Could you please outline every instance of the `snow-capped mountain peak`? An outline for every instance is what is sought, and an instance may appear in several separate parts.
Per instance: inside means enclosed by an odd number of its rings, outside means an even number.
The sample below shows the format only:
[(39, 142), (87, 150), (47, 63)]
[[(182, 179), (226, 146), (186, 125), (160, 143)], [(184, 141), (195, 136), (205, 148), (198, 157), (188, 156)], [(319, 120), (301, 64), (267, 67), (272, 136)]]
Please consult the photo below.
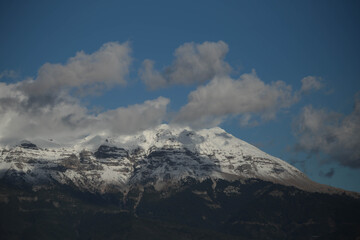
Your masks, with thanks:
[(296, 187), (311, 191), (324, 191), (324, 186), (312, 182), (299, 170), (282, 160), (265, 153), (257, 148), (235, 137), (218, 127), (209, 129), (195, 130), (163, 124), (160, 126), (131, 135), (110, 136), (104, 133), (92, 134), (78, 140), (64, 144), (58, 143), (56, 139), (24, 141), (14, 147), (2, 147), (0, 154), (0, 177), (13, 177), (20, 178), (35, 185), (40, 183), (56, 181), (62, 184), (73, 184), (81, 188), (93, 191), (105, 191), (110, 186), (123, 191), (134, 185), (142, 185), (153, 184), (157, 189), (189, 177), (200, 181), (210, 178), (214, 180), (221, 179), (228, 181), (253, 178)]

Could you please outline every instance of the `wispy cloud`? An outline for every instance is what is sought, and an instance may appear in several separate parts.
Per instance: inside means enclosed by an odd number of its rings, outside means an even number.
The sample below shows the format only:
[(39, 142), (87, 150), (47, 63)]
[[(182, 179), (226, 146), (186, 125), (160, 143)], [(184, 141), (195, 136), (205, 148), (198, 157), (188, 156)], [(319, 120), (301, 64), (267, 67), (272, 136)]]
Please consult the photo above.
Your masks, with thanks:
[(322, 152), (329, 156), (329, 160), (335, 161), (345, 166), (356, 168), (360, 168), (360, 97), (358, 93), (355, 98), (355, 104), (353, 112), (350, 114), (345, 116), (336, 112), (331, 112), (324, 109), (314, 109), (311, 105), (304, 107), (299, 117), (294, 120), (294, 132), (297, 138), (298, 142), (296, 146), (296, 151), (304, 151), (310, 154), (315, 154)]
[(313, 90), (316, 91), (316, 90), (320, 90), (324, 85), (321, 78), (319, 77), (311, 76), (307, 76), (301, 80), (302, 86), (300, 90), (300, 93), (307, 93)]
[(16, 71), (12, 70), (5, 70), (1, 72), (0, 73), (0, 80), (4, 78), (6, 78), (13, 79), (18, 77), (18, 73)]
[(332, 178), (335, 173), (334, 167), (333, 169), (332, 167), (329, 171), (324, 173), (325, 172), (321, 171), (319, 172), (319, 176), (328, 178)]

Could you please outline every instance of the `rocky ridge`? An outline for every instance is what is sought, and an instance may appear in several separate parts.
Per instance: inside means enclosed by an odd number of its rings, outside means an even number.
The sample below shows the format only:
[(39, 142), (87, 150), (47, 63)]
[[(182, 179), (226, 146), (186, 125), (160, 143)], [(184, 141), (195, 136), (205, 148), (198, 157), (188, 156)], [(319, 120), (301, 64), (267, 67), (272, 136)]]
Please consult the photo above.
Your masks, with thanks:
[(75, 186), (80, 189), (92, 192), (99, 192), (116, 191), (127, 192), (131, 187), (152, 185), (159, 190), (178, 183), (184, 179), (191, 178), (201, 182), (206, 179), (211, 179), (215, 184), (218, 179), (229, 181), (252, 179), (258, 179), (288, 186), (293, 186), (306, 191), (315, 192), (340, 193), (344, 191), (313, 182), (299, 170), (282, 160), (272, 156), (218, 128), (205, 129), (195, 131), (188, 128), (176, 128), (164, 124), (152, 129), (133, 135), (109, 136), (105, 134), (93, 134), (69, 144), (61, 144), (52, 139), (47, 141), (41, 140), (24, 141), (15, 146), (3, 146), (0, 150), (0, 178), (27, 182), (37, 187), (51, 183), (57, 183)]

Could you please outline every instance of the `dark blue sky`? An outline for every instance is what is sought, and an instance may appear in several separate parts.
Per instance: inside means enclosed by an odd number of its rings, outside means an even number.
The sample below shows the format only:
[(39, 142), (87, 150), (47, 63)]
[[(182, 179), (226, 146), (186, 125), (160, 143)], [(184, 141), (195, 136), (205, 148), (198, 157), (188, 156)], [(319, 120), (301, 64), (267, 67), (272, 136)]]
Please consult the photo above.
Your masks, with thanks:
[[(356, 113), (352, 115), (355, 95), (360, 91), (360, 5), (358, 1), (197, 1), (88, 1), (14, 1), (6, 0), (0, 2), (0, 74), (11, 70), (16, 72), (16, 77), (3, 74), (0, 81), (10, 84), (23, 81), (29, 77), (36, 79), (40, 68), (46, 63), (57, 63), (64, 64), (80, 50), (88, 54), (95, 52), (106, 42), (130, 43), (133, 58), (126, 86), (114, 86), (101, 94), (82, 96), (78, 100), (89, 109), (96, 107), (102, 111), (142, 103), (147, 100), (161, 96), (170, 99), (168, 110), (169, 114), (176, 114), (188, 101), (188, 94), (210, 81), (185, 85), (177, 84), (154, 90), (149, 90), (140, 78), (138, 72), (144, 59), (152, 59), (155, 63), (154, 69), (160, 71), (174, 62), (174, 50), (185, 43), (201, 44), (206, 41), (213, 42), (224, 41), (228, 46), (229, 50), (224, 60), (234, 69), (228, 74), (234, 79), (255, 69), (258, 77), (266, 84), (280, 80), (292, 87), (293, 93), (301, 89), (303, 77), (312, 76), (322, 80), (322, 88), (302, 96), (300, 100), (288, 107), (277, 111), (276, 117), (263, 122), (260, 115), (253, 116), (261, 123), (255, 126), (240, 126), (239, 119), (243, 113), (233, 113), (224, 117), (219, 125), (237, 137), (258, 146), (263, 150), (293, 164), (313, 179), (322, 183), (353, 190), (360, 191), (360, 168), (353, 162), (360, 159), (352, 159), (350, 164), (338, 159), (348, 155), (345, 151), (352, 151), (356, 147), (360, 148), (358, 139), (340, 140), (338, 145), (313, 142), (320, 145), (314, 150), (305, 145), (295, 150), (302, 136), (309, 134), (335, 135), (344, 129), (346, 115), (356, 125), (353, 131), (358, 130)], [(338, 132), (332, 133), (328, 127), (317, 133), (305, 131), (299, 135), (293, 134), (296, 122), (305, 107), (310, 105), (321, 113), (326, 121), (331, 118), (330, 113), (339, 113)], [(335, 148), (346, 148), (340, 157), (333, 153)], [(353, 141), (350, 147), (340, 141)]]

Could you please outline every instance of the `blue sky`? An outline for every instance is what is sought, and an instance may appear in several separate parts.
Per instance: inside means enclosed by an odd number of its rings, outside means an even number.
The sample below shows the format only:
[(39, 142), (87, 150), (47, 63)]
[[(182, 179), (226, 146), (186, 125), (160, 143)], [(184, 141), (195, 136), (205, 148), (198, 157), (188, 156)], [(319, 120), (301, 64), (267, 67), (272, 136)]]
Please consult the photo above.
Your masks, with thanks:
[[(156, 101), (147, 104), (166, 106), (166, 113), (159, 110), (160, 119), (150, 118), (149, 123), (170, 122), (177, 118), (197, 127), (218, 125), (237, 137), (253, 144), (265, 151), (295, 165), (312, 179), (322, 183), (351, 190), (360, 191), (360, 161), (359, 157), (360, 141), (356, 134), (359, 129), (359, 112), (354, 110), (356, 94), (360, 91), (360, 13), (359, 1), (154, 1), (108, 1), (101, 3), (94, 1), (5, 1), (0, 2), (0, 28), (2, 32), (0, 40), (0, 81), (4, 97), (5, 92), (17, 91), (15, 86), (24, 85), (28, 81), (34, 81), (20, 90), (27, 97), (40, 98), (28, 89), (42, 89), (54, 92), (57, 86), (64, 95), (56, 95), (52, 100), (57, 103), (65, 97), (67, 102), (75, 101), (78, 106), (73, 112), (88, 111), (92, 114), (103, 113), (120, 108), (124, 111), (139, 111), (147, 100)], [(109, 50), (120, 49), (118, 54), (128, 54), (131, 58), (124, 67), (129, 72), (122, 74), (117, 67), (108, 80), (100, 83), (96, 77), (88, 84), (81, 80), (53, 85), (43, 89), (45, 77), (38, 70), (59, 71), (52, 65), (44, 67), (46, 63), (67, 66), (69, 59), (81, 51), (88, 55), (102, 51), (101, 47), (108, 42), (118, 42)], [(189, 94), (197, 95), (200, 87), (208, 94), (227, 83), (237, 87), (232, 94), (245, 95), (251, 92), (237, 84), (254, 69), (257, 73), (250, 76), (250, 81), (265, 85), (259, 90), (281, 97), (268, 107), (250, 102), (245, 104), (251, 109), (238, 108), (243, 98), (235, 99), (235, 104), (231, 104), (228, 98), (221, 98), (228, 108), (226, 112), (212, 108), (212, 114), (204, 114), (208, 122), (216, 119), (216, 123), (202, 122), (200, 114), (198, 118), (181, 115), (182, 108), (191, 112)], [(206, 42), (211, 43), (204, 51), (206, 57), (216, 49), (225, 56), (217, 56), (222, 66), (211, 65), (205, 73), (184, 79), (171, 76), (184, 70), (184, 66), (174, 54), (177, 49), (187, 43), (196, 53), (201, 55), (199, 48)], [(4, 105), (0, 109), (7, 120), (25, 116)], [(270, 84), (280, 80), (293, 90), (288, 92)], [(142, 76), (138, 71), (144, 71), (144, 59), (150, 59), (154, 65)], [(301, 80), (309, 76), (314, 85), (305, 91)], [(150, 73), (161, 77), (156, 79), (163, 82), (160, 87), (156, 87)], [(250, 115), (251, 119), (248, 125), (240, 124), (240, 120)], [(99, 83), (100, 88), (89, 93), (87, 88)], [(211, 101), (196, 102), (196, 106), (208, 106)], [(63, 72), (57, 73), (54, 81), (61, 81)], [(182, 54), (186, 62), (189, 57), (189, 50)], [(314, 122), (322, 123), (316, 129), (312, 128)], [(226, 70), (226, 66), (230, 66), (232, 70)], [(270, 112), (272, 117), (264, 116)], [(44, 117), (41, 121), (49, 121)]]

